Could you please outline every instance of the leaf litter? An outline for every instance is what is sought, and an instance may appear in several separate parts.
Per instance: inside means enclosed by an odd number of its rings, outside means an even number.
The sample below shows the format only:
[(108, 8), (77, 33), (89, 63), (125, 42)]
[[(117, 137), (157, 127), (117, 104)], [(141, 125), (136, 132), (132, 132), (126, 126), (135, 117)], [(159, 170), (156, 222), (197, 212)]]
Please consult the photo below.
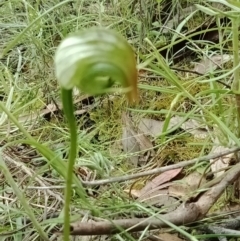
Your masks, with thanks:
[(174, 241), (182, 241), (186, 240), (184, 239), (179, 238), (177, 234), (167, 233), (161, 233), (156, 236), (162, 241), (171, 241), (169, 240)]
[(168, 182), (176, 177), (182, 170), (182, 168), (177, 168), (179, 169), (174, 169), (160, 174), (151, 180), (151, 181), (147, 182), (145, 186), (138, 192), (138, 196), (137, 201), (147, 203), (148, 205), (152, 205), (154, 206), (167, 208), (168, 211), (171, 211), (175, 209), (178, 205), (177, 199), (170, 195), (167, 188), (172, 184)]
[[(181, 129), (194, 136), (194, 138), (199, 139), (205, 139), (209, 136), (210, 132), (209, 128), (208, 128), (197, 121), (193, 119), (187, 119), (180, 127)], [(138, 127), (144, 134), (153, 136), (154, 137), (158, 137), (162, 132), (164, 124), (164, 121), (159, 121), (147, 118), (142, 118), (139, 123)], [(234, 153), (222, 157), (214, 160), (210, 160), (211, 165), (211, 169), (215, 176), (216, 177), (220, 176), (224, 173), (224, 169), (226, 169), (229, 165), (234, 156)], [(214, 147), (212, 149), (210, 153), (210, 154), (217, 153), (229, 150), (229, 148), (222, 146), (219, 141), (217, 137), (213, 142)], [(184, 118), (182, 117), (177, 116), (173, 116), (170, 120), (168, 128), (170, 129), (179, 123), (183, 121)], [(211, 134), (215, 133), (212, 129)]]
[(130, 117), (128, 117), (126, 113), (123, 113), (122, 116), (123, 127), (122, 142), (124, 152), (128, 154), (132, 154), (129, 158), (132, 164), (136, 167), (145, 165), (149, 156), (150, 155), (144, 156), (144, 152), (148, 152), (152, 157), (154, 154), (153, 145), (149, 139), (137, 128), (135, 128)]
[(206, 178), (200, 173), (196, 171), (194, 171), (185, 177), (180, 180), (172, 184), (174, 185), (169, 186), (169, 195), (171, 195), (175, 197), (180, 198), (183, 200), (186, 200), (194, 194), (196, 194), (197, 189), (198, 189), (207, 182)]
[[(217, 159), (212, 159), (210, 160), (211, 166), (211, 170), (214, 174), (215, 177), (218, 177), (222, 175), (230, 164), (232, 159), (236, 156), (234, 155), (236, 154), (232, 153), (231, 154), (221, 157)], [(217, 153), (229, 150), (229, 149), (230, 148), (219, 145), (220, 146), (214, 146), (211, 151), (210, 153), (213, 154), (213, 153)]]
[(220, 55), (216, 54), (209, 57), (204, 57), (204, 59), (199, 62), (195, 63), (195, 66), (193, 70), (194, 71), (200, 74), (205, 74), (210, 73), (217, 69), (217, 68), (221, 68), (222, 69), (224, 63), (226, 63), (232, 59), (233, 57), (233, 56), (226, 54)]
[[(182, 181), (169, 182), (178, 175), (182, 171), (181, 167), (180, 169), (173, 170), (166, 172), (162, 173), (154, 178), (150, 181), (140, 190), (134, 189), (131, 190), (131, 195), (133, 195), (138, 201), (146, 203), (150, 205), (155, 205), (157, 204), (161, 206), (168, 204), (173, 205), (171, 204), (176, 203), (177, 199), (186, 200), (192, 195), (196, 194), (196, 190), (207, 182), (204, 175), (196, 171), (191, 173), (185, 177), (180, 180)], [(181, 122), (183, 122), (180, 127), (183, 130), (192, 135), (197, 139), (206, 139), (209, 135), (209, 128), (203, 125), (199, 122), (193, 119), (189, 119), (185, 121), (183, 117), (175, 116), (170, 119), (169, 129), (173, 127)], [(143, 118), (139, 120), (138, 129), (143, 133), (148, 136), (156, 137), (161, 135), (164, 125), (164, 121), (159, 121), (147, 118)], [(224, 171), (218, 173), (219, 169), (226, 168), (229, 164), (229, 160), (232, 158), (233, 154), (220, 158), (217, 160), (210, 160), (212, 172), (217, 172), (216, 176), (221, 175)], [(211, 153), (217, 153), (228, 150), (228, 148), (219, 146), (213, 148)], [(135, 132), (131, 131), (131, 135), (138, 134)], [(134, 143), (138, 143), (136, 140)]]
[[(180, 128), (188, 133), (192, 134), (195, 138), (204, 139), (208, 136), (208, 130), (204, 127), (197, 121), (193, 119), (189, 119), (185, 121), (184, 120), (184, 117), (177, 116), (173, 116), (170, 120), (168, 127), (168, 129), (170, 129), (174, 127), (183, 121), (183, 123), (180, 127)], [(142, 118), (139, 123), (138, 128), (146, 135), (150, 135), (154, 137), (158, 137), (162, 133), (164, 125), (164, 121), (159, 121), (147, 118)]]
[[(148, 160), (150, 156), (154, 155), (153, 147), (154, 147), (151, 137), (157, 138), (162, 133), (164, 122), (146, 118), (142, 118), (139, 125), (136, 128), (131, 120), (127, 115), (123, 122), (123, 130), (122, 143), (124, 152), (130, 156), (129, 158), (134, 166), (144, 166)], [(171, 172), (166, 172), (165, 174), (157, 176), (147, 183), (145, 187), (138, 192), (136, 192), (136, 196), (140, 202), (146, 201), (149, 205), (158, 204), (160, 207), (165, 204), (169, 204), (169, 200), (174, 196), (178, 198), (181, 198), (186, 196), (197, 188), (201, 179), (201, 183), (206, 181), (197, 173), (193, 172), (178, 182), (169, 182), (173, 179), (183, 170), (178, 170), (178, 173), (173, 171)], [(205, 59), (196, 64), (194, 70), (199, 73), (204, 74), (211, 72), (225, 63), (231, 58), (231, 56), (223, 55), (224, 56), (216, 55)], [(186, 132), (189, 133), (198, 139), (203, 139), (207, 138), (209, 134), (209, 130), (195, 120), (193, 119), (188, 119), (179, 127)], [(30, 123), (40, 117), (39, 116), (43, 117), (50, 113), (51, 115), (58, 110), (56, 105), (53, 103), (45, 106), (47, 107), (41, 111), (40, 115), (37, 113), (30, 115), (20, 117), (20, 122), (24, 123), (29, 121)], [(211, 167), (213, 172), (217, 172), (216, 176), (219, 175), (221, 169), (229, 166), (229, 162), (233, 155), (229, 155), (229, 157), (220, 158), (216, 160), (209, 160), (212, 164)], [(169, 129), (173, 127), (183, 120), (183, 117), (175, 116), (170, 119)], [(217, 141), (215, 146), (212, 150), (212, 153), (216, 153), (220, 151), (227, 150), (228, 148), (221, 146)], [(167, 234), (167, 237), (158, 236), (164, 240), (175, 240), (171, 234)], [(80, 115), (89, 111), (85, 109), (80, 109), (75, 112), (75, 114)], [(165, 196), (165, 200), (161, 201), (159, 200), (159, 196)], [(156, 197), (156, 200), (148, 201), (151, 199), (151, 195)], [(145, 150), (147, 152), (150, 150), (148, 155), (144, 155)], [(174, 197), (173, 201), (177, 201)], [(61, 105), (58, 106), (61, 110)], [(135, 192), (133, 188), (132, 193)]]
[(139, 194), (139, 198), (142, 198), (153, 191), (159, 190), (167, 186), (162, 184), (166, 183), (176, 177), (182, 170), (182, 168), (177, 168), (179, 169), (174, 169), (160, 174), (147, 183), (141, 190)]

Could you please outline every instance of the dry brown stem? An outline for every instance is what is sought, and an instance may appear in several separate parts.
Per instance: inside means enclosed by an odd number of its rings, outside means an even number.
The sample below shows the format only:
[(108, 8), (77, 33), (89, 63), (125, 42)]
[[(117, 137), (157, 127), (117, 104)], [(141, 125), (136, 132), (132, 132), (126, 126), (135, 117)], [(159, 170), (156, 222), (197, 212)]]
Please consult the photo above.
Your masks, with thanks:
[(221, 181), (216, 185), (211, 188), (200, 196), (195, 202), (185, 203), (178, 207), (175, 211), (162, 215), (157, 215), (154, 217), (144, 218), (124, 219), (95, 222), (94, 221), (84, 222), (78, 222), (71, 225), (71, 235), (99, 235), (119, 233), (123, 230), (130, 232), (134, 232), (144, 230), (147, 226), (149, 230), (162, 228), (168, 226), (164, 221), (166, 220), (176, 225), (185, 225), (201, 219), (206, 215), (208, 211), (217, 200), (225, 189), (225, 188), (236, 180), (240, 174), (240, 164), (237, 164), (226, 173)]
[(240, 150), (240, 147), (235, 147), (231, 149), (228, 149), (230, 150), (224, 152), (211, 154), (197, 158), (191, 159), (192, 160), (183, 161), (179, 163), (163, 167), (157, 168), (143, 172), (122, 176), (99, 180), (89, 181), (82, 181), (83, 185), (86, 186), (91, 186), (102, 185), (117, 182), (123, 182), (129, 180), (136, 179), (141, 177), (146, 176), (157, 174), (159, 174), (166, 171), (175, 169), (187, 166), (192, 165), (198, 162), (208, 161), (208, 160), (217, 158), (236, 152)]

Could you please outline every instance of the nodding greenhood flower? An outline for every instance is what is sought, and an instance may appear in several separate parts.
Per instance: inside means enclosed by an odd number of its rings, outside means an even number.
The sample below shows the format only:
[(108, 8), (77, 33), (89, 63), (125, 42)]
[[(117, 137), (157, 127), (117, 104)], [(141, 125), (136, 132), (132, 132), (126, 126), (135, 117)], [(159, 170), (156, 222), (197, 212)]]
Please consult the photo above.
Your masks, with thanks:
[(131, 47), (123, 37), (114, 31), (101, 28), (93, 28), (77, 33), (73, 34), (66, 38), (59, 46), (55, 55), (55, 64), (56, 76), (61, 87), (65, 89), (71, 89), (75, 87), (86, 93), (94, 95), (103, 94), (111, 91), (114, 81), (120, 84), (126, 90), (128, 98), (130, 102), (137, 100), (137, 72), (135, 56)]
[[(93, 95), (106, 93), (112, 90), (114, 81), (122, 85), (127, 92), (127, 96), (130, 102), (137, 100), (137, 74), (136, 63), (134, 53), (131, 47), (125, 39), (115, 32), (110, 30), (92, 28), (72, 35), (63, 40), (56, 51), (55, 58), (55, 70), (58, 81), (61, 86), (63, 109), (69, 124), (70, 136), (70, 147), (68, 161), (68, 165), (66, 177), (65, 198), (64, 221), (64, 240), (69, 240), (70, 224), (69, 212), (71, 197), (73, 170), (77, 152), (77, 128), (74, 113), (74, 108), (72, 100), (72, 91), (73, 87), (77, 87), (82, 91)], [(85, 198), (85, 189), (81, 187), (82, 198)]]

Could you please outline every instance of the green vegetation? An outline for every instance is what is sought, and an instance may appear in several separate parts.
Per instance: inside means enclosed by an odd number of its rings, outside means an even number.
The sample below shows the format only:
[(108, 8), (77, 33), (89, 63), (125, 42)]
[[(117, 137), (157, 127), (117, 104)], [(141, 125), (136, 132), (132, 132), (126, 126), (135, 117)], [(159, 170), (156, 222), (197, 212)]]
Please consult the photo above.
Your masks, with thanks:
[[(83, 186), (80, 180), (89, 181), (130, 174), (195, 158), (208, 154), (214, 145), (221, 145), (227, 147), (240, 146), (240, 128), (239, 43), (239, 16), (240, 6), (238, 1), (227, 1), (219, 8), (210, 1), (159, 1), (153, 0), (83, 1), (30, 1), (8, 0), (0, 4), (0, 131), (1, 157), (0, 190), (1, 224), (0, 237), (4, 240), (59, 240), (55, 232), (60, 230), (65, 221), (65, 232), (64, 241), (68, 240), (68, 233), (69, 218), (72, 222), (90, 219), (93, 215), (96, 219), (106, 219), (129, 218), (140, 212), (151, 216), (163, 210), (134, 199), (129, 190), (140, 190), (151, 177), (147, 177), (97, 186)], [(138, 71), (139, 102), (128, 103), (118, 86), (103, 93), (101, 89), (94, 92), (89, 91), (89, 86), (84, 89), (84, 83), (78, 86), (81, 90), (66, 91), (62, 89), (55, 76), (54, 58), (57, 47), (69, 34), (80, 30), (91, 31), (92, 27), (98, 27), (112, 29), (121, 34), (129, 43), (135, 52)], [(147, 136), (155, 153), (151, 154), (139, 149), (136, 153), (126, 153), (123, 149), (123, 128), (126, 124), (121, 117), (123, 113), (129, 114), (132, 118), (135, 129), (144, 117), (163, 122), (162, 132), (156, 136)], [(213, 55), (224, 56), (230, 56), (228, 61), (220, 61), (211, 69), (199, 74), (193, 64), (204, 59), (211, 59)], [(189, 119), (196, 121), (208, 134), (207, 138), (201, 139), (180, 128), (181, 123)], [(210, 212), (221, 210), (227, 203), (236, 202), (233, 189), (228, 188)], [(111, 236), (111, 240), (142, 240), (149, 235), (146, 230), (139, 235), (126, 232)], [(167, 222), (171, 228), (190, 240), (199, 240), (191, 232)], [(208, 162), (187, 168), (181, 174), (186, 175), (197, 169), (202, 175), (208, 168)], [(144, 165), (135, 165), (130, 158), (134, 156), (149, 157)], [(182, 42), (186, 52), (179, 52), (174, 46)], [(175, 125), (171, 127), (171, 119), (176, 116), (181, 117)], [(74, 167), (72, 182), (70, 176), (72, 168), (68, 166), (70, 158)], [(69, 97), (73, 98), (75, 114), (70, 113), (72, 106)], [(203, 39), (213, 28), (215, 32), (207, 39)], [(125, 68), (124, 57), (118, 64)], [(66, 218), (69, 206), (71, 217)], [(66, 180), (69, 186), (64, 192)], [(218, 41), (212, 43), (217, 34)], [(93, 97), (85, 94), (99, 94)], [(128, 55), (126, 62), (131, 65)], [(78, 148), (71, 152), (70, 148)], [(129, 88), (129, 84), (122, 86)], [(74, 187), (69, 189), (73, 182)], [(62, 72), (67, 73), (67, 68)], [(87, 75), (92, 77), (92, 72)]]

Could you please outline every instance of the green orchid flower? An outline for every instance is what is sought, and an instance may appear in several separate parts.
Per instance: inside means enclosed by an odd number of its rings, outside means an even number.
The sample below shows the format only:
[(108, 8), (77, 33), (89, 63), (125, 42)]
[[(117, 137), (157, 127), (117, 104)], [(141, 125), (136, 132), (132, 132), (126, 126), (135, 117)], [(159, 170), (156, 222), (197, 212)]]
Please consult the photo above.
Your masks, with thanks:
[[(68, 164), (65, 194), (64, 223), (64, 240), (68, 241), (70, 232), (70, 220), (69, 211), (71, 195), (71, 189), (73, 173), (73, 169), (77, 152), (77, 129), (74, 115), (74, 111), (72, 97), (72, 89), (75, 87), (88, 94), (97, 95), (111, 92), (115, 90), (113, 87), (115, 83), (120, 84), (123, 90), (126, 94), (129, 102), (137, 101), (138, 96), (137, 85), (137, 72), (135, 56), (131, 47), (123, 37), (117, 33), (111, 30), (100, 28), (94, 28), (73, 34), (63, 40), (57, 49), (55, 56), (55, 69), (57, 79), (61, 87), (63, 107), (65, 114), (69, 124), (70, 136), (70, 148)], [(85, 193), (83, 188), (82, 192)]]
[(67, 89), (71, 89), (75, 87), (86, 93), (95, 95), (110, 92), (114, 81), (126, 89), (129, 101), (133, 101), (137, 99), (137, 73), (135, 56), (131, 47), (123, 37), (114, 31), (106, 29), (99, 29), (93, 28), (72, 35), (65, 39), (59, 46), (56, 52), (55, 59), (56, 76), (62, 88)]

